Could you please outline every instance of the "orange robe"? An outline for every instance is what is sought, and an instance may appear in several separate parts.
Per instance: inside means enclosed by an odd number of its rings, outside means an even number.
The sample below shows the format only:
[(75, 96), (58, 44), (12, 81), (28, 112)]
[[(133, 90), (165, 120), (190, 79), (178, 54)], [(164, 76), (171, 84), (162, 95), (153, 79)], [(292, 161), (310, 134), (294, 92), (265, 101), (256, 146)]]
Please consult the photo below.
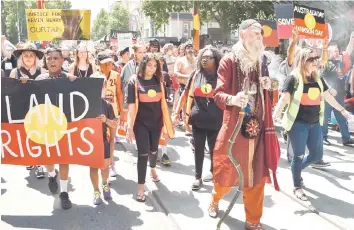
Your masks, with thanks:
[[(228, 157), (227, 152), (228, 142), (236, 125), (240, 108), (236, 106), (228, 106), (226, 103), (227, 99), (241, 91), (239, 87), (239, 82), (243, 83), (244, 76), (238, 76), (235, 60), (233, 54), (229, 54), (221, 60), (218, 72), (218, 80), (214, 95), (214, 100), (219, 107), (224, 111), (223, 120), (223, 124), (217, 139), (214, 151), (213, 165), (214, 183), (220, 186), (229, 187), (238, 185), (239, 180), (236, 170)], [(240, 132), (237, 136), (232, 149), (233, 156), (237, 159), (241, 166), (244, 176), (244, 188), (252, 187), (263, 182), (265, 177), (269, 179), (269, 171), (265, 162), (264, 129), (257, 138), (253, 140), (246, 139)], [(263, 111), (261, 103), (258, 110), (258, 117), (262, 127), (264, 127), (262, 119)], [(251, 75), (257, 75), (256, 70)], [(260, 95), (258, 100), (261, 100)]]

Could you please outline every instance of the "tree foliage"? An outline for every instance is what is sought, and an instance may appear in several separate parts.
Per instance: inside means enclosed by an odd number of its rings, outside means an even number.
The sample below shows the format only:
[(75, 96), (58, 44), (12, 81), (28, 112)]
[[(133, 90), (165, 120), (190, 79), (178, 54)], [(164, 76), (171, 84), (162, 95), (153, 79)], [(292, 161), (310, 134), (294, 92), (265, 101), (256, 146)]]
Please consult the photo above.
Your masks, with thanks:
[(111, 12), (108, 12), (103, 9), (102, 8), (93, 23), (92, 32), (92, 39), (96, 40), (100, 39), (109, 34), (111, 29), (118, 30), (128, 30), (129, 28), (129, 12), (127, 8), (122, 4), (118, 2), (116, 2), (113, 6), (111, 10)]
[[(231, 31), (237, 29), (238, 26), (243, 20), (251, 18), (261, 19), (265, 19), (274, 17), (274, 12), (273, 3), (269, 1), (198, 1), (197, 4), (200, 12), (202, 24), (212, 21), (218, 22), (224, 33), (226, 39)], [(193, 1), (163, 1), (143, 0), (142, 6), (144, 13), (152, 19), (157, 24), (155, 24), (158, 30), (163, 24), (167, 23), (170, 17), (170, 13), (175, 12), (191, 12), (193, 5)]]
[[(25, 9), (33, 9), (37, 8), (37, 0), (23, 0), (19, 1), (4, 1), (2, 10), (1, 19), (4, 23), (6, 28), (4, 32), (8, 40), (15, 44), (19, 43), (19, 39), (23, 41), (27, 40), (27, 29)], [(70, 0), (59, 0), (57, 1), (45, 1), (45, 9), (70, 9), (72, 5)]]
[(103, 37), (108, 34), (109, 30), (108, 20), (109, 18), (108, 12), (103, 9), (101, 9), (101, 10), (97, 16), (93, 23), (92, 32), (92, 39), (95, 40), (101, 39)]

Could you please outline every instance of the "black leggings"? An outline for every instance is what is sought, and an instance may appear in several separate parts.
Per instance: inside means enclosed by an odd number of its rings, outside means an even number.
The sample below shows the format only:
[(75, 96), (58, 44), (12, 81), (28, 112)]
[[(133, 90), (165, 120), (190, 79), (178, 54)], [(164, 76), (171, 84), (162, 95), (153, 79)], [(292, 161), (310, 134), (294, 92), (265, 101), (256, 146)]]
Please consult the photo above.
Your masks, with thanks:
[(147, 167), (147, 160), (149, 159), (150, 168), (155, 168), (157, 159), (159, 142), (160, 137), (161, 133), (161, 128), (157, 128), (152, 130), (149, 130), (145, 127), (141, 125), (134, 125), (134, 133), (136, 141), (138, 152), (138, 161), (137, 165), (138, 177), (138, 184), (145, 184), (146, 175)]
[(220, 130), (211, 130), (202, 128), (198, 128), (196, 125), (192, 125), (192, 132), (194, 141), (195, 155), (195, 178), (197, 179), (201, 179), (202, 175), (204, 156), (204, 152), (206, 140), (208, 141), (208, 145), (209, 149), (211, 163), (210, 170), (211, 174), (213, 171), (213, 152), (218, 134)]

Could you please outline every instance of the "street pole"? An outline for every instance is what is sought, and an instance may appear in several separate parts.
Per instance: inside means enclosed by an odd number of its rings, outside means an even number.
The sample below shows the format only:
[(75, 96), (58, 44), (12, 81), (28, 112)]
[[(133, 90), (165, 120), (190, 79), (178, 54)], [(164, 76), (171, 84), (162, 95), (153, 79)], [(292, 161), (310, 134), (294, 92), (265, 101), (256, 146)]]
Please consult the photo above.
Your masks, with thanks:
[(16, 8), (17, 13), (16, 11), (17, 22), (18, 36), (18, 42), (22, 41), (21, 40), (20, 29), (19, 21), (18, 12), (19, 14), (18, 9), (18, 0), (16, 0), (16, 4), (17, 10)]
[(179, 12), (177, 12), (177, 16), (178, 30), (178, 40), (180, 40), (181, 39), (180, 34), (180, 23), (179, 16)]

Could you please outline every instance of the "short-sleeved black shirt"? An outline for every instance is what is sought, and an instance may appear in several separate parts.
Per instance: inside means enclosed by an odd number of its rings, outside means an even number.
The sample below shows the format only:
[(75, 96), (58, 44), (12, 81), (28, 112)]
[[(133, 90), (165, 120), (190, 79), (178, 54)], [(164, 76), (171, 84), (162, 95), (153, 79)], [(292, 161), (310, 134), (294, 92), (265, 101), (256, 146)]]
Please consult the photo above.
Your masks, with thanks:
[(337, 91), (337, 97), (335, 98), (341, 98), (341, 100), (344, 100), (345, 92), (345, 81), (344, 68), (344, 64), (342, 61), (338, 60), (329, 60), (326, 65), (321, 74), (321, 76), (327, 82), (329, 86)]
[(216, 130), (220, 129), (222, 124), (223, 115), (223, 111), (216, 105), (213, 99), (214, 92), (217, 82), (217, 72), (209, 74), (200, 72), (196, 74), (194, 82), (194, 89), (190, 89), (193, 77), (190, 77), (187, 83), (186, 88), (190, 90), (194, 90), (194, 96), (189, 123), (198, 127), (207, 129)]
[(5, 77), (9, 77), (12, 70), (12, 69), (17, 68), (17, 61), (18, 59), (12, 54), (10, 59), (6, 58), (3, 59), (1, 63), (1, 69), (4, 70), (5, 74)]
[[(101, 114), (103, 114), (105, 115), (107, 119), (112, 120), (116, 119), (115, 118), (115, 117), (112, 105), (106, 101), (107, 100), (102, 99), (102, 110)], [(108, 142), (109, 129), (108, 125), (106, 123), (102, 123), (103, 136), (103, 140), (105, 141), (107, 140)]]
[[(311, 80), (306, 84), (304, 84), (303, 94), (300, 103), (300, 107), (297, 115), (296, 120), (305, 122), (311, 124), (317, 123), (319, 120), (320, 110), (321, 96), (321, 92), (320, 88), (318, 84), (315, 80)], [(295, 84), (297, 79), (293, 76), (289, 76), (285, 81), (282, 91), (292, 94), (296, 91)], [(322, 77), (321, 80), (324, 88), (324, 92), (328, 90), (328, 86)]]
[(162, 94), (161, 90), (160, 83), (155, 77), (149, 80), (145, 80), (141, 77), (131, 78), (128, 83), (127, 96), (127, 103), (130, 104), (135, 103), (136, 98), (135, 97), (135, 81), (137, 81), (138, 89), (138, 95), (139, 105), (135, 122), (134, 126), (141, 125), (145, 127), (150, 130), (162, 129), (163, 123), (162, 110), (161, 106)]

